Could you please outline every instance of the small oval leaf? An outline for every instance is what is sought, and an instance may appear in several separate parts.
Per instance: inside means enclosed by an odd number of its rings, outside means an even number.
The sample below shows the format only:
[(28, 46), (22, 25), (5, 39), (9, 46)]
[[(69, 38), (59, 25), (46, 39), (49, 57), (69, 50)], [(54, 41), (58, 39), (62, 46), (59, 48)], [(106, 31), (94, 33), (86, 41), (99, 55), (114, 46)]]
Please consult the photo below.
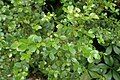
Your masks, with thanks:
[(113, 47), (115, 53), (119, 55), (120, 53), (120, 49), (116, 46)]
[(109, 55), (110, 53), (111, 55), (112, 50), (112, 46), (111, 46), (107, 47), (107, 48), (105, 53)]

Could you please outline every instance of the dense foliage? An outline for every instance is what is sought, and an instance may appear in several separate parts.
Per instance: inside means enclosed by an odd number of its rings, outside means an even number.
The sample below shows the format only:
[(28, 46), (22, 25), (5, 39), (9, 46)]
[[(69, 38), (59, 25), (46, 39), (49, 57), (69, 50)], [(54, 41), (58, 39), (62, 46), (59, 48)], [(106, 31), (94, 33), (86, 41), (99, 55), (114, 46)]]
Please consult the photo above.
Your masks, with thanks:
[(120, 9), (120, 2), (116, 0), (58, 0), (45, 0), (47, 1), (41, 0), (0, 0), (0, 80), (23, 80), (32, 78), (36, 79), (55, 80), (120, 80), (120, 13), (119, 15)]

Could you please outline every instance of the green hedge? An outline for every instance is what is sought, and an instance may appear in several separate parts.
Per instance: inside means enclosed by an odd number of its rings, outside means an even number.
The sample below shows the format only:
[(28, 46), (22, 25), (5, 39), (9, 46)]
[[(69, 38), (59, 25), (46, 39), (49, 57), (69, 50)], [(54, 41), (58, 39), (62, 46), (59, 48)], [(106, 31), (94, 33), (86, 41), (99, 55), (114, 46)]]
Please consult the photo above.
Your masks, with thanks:
[(45, 0), (0, 0), (0, 80), (24, 80), (32, 78), (36, 79), (49, 80), (120, 80), (120, 22), (120, 18), (119, 11), (120, 13), (119, 1), (111, 0), (53, 0), (49, 0), (43, 1)]

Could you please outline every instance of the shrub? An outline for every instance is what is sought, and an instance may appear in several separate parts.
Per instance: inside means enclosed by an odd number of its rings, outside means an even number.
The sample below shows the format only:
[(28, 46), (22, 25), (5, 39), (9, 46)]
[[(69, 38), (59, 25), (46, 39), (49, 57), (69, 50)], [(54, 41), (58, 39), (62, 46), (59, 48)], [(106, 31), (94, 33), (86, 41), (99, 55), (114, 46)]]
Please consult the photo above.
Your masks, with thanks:
[(119, 1), (115, 1), (87, 0), (45, 0), (47, 1), (41, 0), (1, 0), (0, 3), (0, 65), (0, 80), (23, 80), (31, 78), (39, 79), (58, 80), (114, 80), (119, 80), (120, 78), (120, 35), (119, 6)]

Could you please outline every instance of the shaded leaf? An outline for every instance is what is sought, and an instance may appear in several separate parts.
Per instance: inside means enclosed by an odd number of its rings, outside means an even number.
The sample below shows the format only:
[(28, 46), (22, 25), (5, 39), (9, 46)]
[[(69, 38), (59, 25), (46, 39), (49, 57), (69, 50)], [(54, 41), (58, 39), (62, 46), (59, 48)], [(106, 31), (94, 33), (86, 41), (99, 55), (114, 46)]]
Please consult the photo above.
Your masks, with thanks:
[(120, 50), (117, 46), (113, 46), (114, 52), (119, 55), (120, 54)]
[(106, 80), (111, 80), (112, 76), (112, 74), (111, 69), (105, 76)]
[(113, 78), (116, 80), (120, 80), (120, 76), (117, 72), (113, 70)]
[(107, 65), (112, 66), (113, 64), (113, 58), (110, 56), (104, 56), (104, 60)]
[(120, 42), (117, 42), (116, 44), (119, 48), (120, 46)]
[(104, 52), (109, 55), (110, 53), (111, 55), (112, 50), (112, 46), (108, 46), (110, 47), (107, 47), (106, 51)]

